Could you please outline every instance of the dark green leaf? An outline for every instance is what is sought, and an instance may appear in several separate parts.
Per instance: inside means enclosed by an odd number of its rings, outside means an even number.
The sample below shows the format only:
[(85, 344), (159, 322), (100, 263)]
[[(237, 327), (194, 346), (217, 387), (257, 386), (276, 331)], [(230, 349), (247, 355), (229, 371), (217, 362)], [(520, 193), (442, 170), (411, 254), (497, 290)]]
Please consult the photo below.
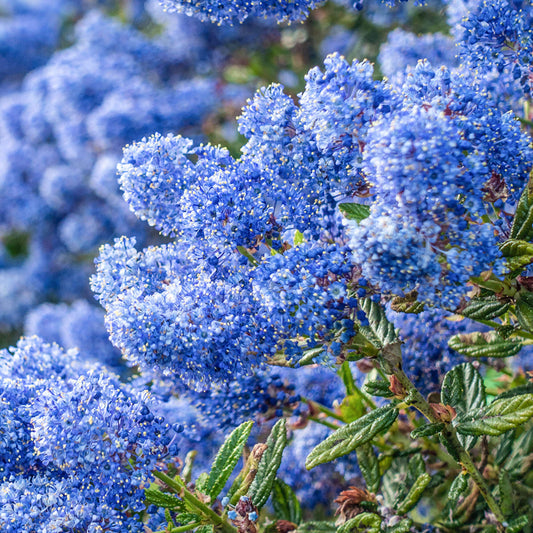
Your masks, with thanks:
[(365, 313), (369, 322), (369, 326), (376, 339), (378, 339), (379, 343), (378, 347), (382, 348), (384, 346), (397, 342), (398, 338), (397, 332), (392, 323), (387, 319), (383, 307), (378, 303), (373, 301), (369, 298), (363, 298), (358, 301), (361, 308)]
[(337, 533), (380, 533), (381, 519), (377, 514), (364, 512), (348, 520), (337, 529)]
[(419, 477), (425, 474), (425, 465), (423, 459), (419, 453), (408, 456), (402, 456), (394, 458), (388, 470), (383, 474), (381, 489), (387, 506), (395, 508), (406, 498), (411, 488)]
[(495, 400), (506, 399), (504, 398), (509, 398), (523, 394), (533, 394), (533, 382), (529, 382), (525, 384), (520, 386), (518, 386), (513, 388), (498, 395)]
[(448, 494), (448, 499), (451, 507), (454, 508), (456, 505), (461, 495), (465, 493), (468, 487), (468, 475), (462, 471), (454, 480), (451, 485)]
[(264, 505), (269, 496), (281, 462), (283, 450), (287, 444), (287, 432), (285, 419), (281, 418), (274, 426), (266, 442), (267, 448), (262, 455), (258, 465), (257, 472), (248, 492), (253, 504), (259, 509)]
[(473, 298), (461, 312), (462, 315), (469, 318), (477, 320), (489, 320), (499, 316), (506, 312), (510, 305), (508, 301), (503, 301), (499, 299), (494, 295), (482, 298)]
[(507, 258), (513, 258), (523, 256), (529, 256), (533, 257), (533, 245), (526, 240), (510, 239), (503, 242), (500, 246), (500, 250), (503, 256)]
[(510, 237), (514, 239), (521, 239), (527, 241), (533, 240), (533, 195), (532, 180), (531, 175), (528, 184), (522, 194), (517, 206), (510, 234)]
[(360, 222), (368, 217), (370, 213), (370, 207), (365, 205), (354, 203), (342, 203), (337, 205), (341, 211), (346, 218)]
[(525, 531), (525, 527), (529, 525), (529, 518), (526, 514), (521, 516), (515, 519), (510, 521), (509, 525), (506, 530), (506, 533), (521, 533)]
[(272, 502), (274, 509), (276, 518), (279, 520), (286, 520), (295, 524), (299, 524), (301, 520), (301, 510), (300, 505), (296, 496), (290, 487), (280, 479), (276, 479), (273, 486), (272, 497)]
[[(486, 406), (486, 398), (483, 380), (479, 373), (471, 363), (464, 363), (455, 367), (447, 373), (443, 381), (441, 396), (442, 403), (446, 405), (451, 405), (456, 411), (459, 416), (463, 416)], [(470, 449), (476, 442), (476, 438), (471, 436), (458, 435), (461, 443), (466, 449)]]
[(377, 435), (386, 432), (395, 420), (398, 415), (398, 410), (389, 405), (384, 407), (378, 408), (357, 420), (337, 430), (325, 440), (313, 449), (307, 458), (306, 463), (306, 468), (310, 469), (316, 466), (347, 454), (354, 450), (358, 447), (369, 442)]
[(212, 502), (216, 498), (224, 487), (227, 481), (231, 475), (241, 456), (245, 444), (250, 434), (253, 424), (252, 420), (242, 424), (233, 431), (227, 438), (217, 454), (212, 465), (206, 485), (206, 494), (212, 497)]
[(502, 465), (512, 451), (513, 445), (516, 435), (516, 430), (506, 432), (502, 435), (499, 441), (498, 447), (496, 451), (495, 462), (496, 465)]
[(500, 507), (504, 516), (509, 517), (513, 512), (513, 492), (511, 482), (508, 474), (503, 468), (500, 472), (498, 485), (500, 494)]
[(358, 462), (360, 469), (367, 486), (368, 490), (374, 493), (378, 491), (381, 477), (380, 474), (378, 461), (372, 446), (370, 443), (357, 447), (356, 451)]
[(505, 467), (512, 479), (519, 479), (523, 477), (524, 469), (528, 469), (526, 458), (531, 454), (533, 454), (533, 425), (529, 425), (531, 426), (525, 431), (514, 441), (510, 455), (506, 459), (504, 463)]
[(415, 507), (418, 502), (421, 498), (424, 492), (429, 484), (431, 480), (431, 476), (427, 473), (423, 473), (417, 478), (415, 482), (411, 487), (407, 495), (403, 501), (398, 505), (397, 510), (398, 514), (402, 515), (405, 514)]
[(169, 494), (164, 493), (158, 490), (147, 488), (149, 489), (145, 489), (145, 495), (147, 502), (155, 505), (159, 507), (170, 509), (184, 509), (184, 503), (182, 500), (175, 497)]
[(448, 342), (450, 348), (460, 353), (469, 357), (509, 357), (517, 354), (522, 348), (522, 342), (516, 339), (503, 339), (494, 331), (487, 332), (476, 332), (465, 334), (453, 335)]
[(445, 425), (444, 423), (433, 423), (429, 424), (425, 424), (413, 430), (410, 435), (411, 439), (416, 439), (420, 437), (426, 437), (434, 435), (440, 432), (444, 429)]
[(390, 384), (388, 381), (380, 380), (376, 380), (374, 381), (367, 381), (364, 385), (366, 392), (372, 395), (377, 396), (388, 398), (395, 396), (390, 389)]
[(336, 526), (331, 522), (317, 521), (312, 522), (308, 522), (300, 525), (296, 531), (296, 533), (332, 533), (336, 532)]
[(482, 378), (474, 366), (470, 363), (464, 363), (455, 367), (446, 374), (443, 381), (441, 396), (441, 400), (444, 405), (452, 405), (459, 415), (467, 414), (474, 409), (478, 409), (486, 406), (486, 401), (485, 390)]
[(466, 422), (459, 423), (456, 428), (460, 433), (468, 435), (488, 435), (497, 436), (524, 423), (533, 416), (533, 394), (524, 394), (522, 395), (495, 401), (487, 408), (483, 411), (478, 419)]
[(533, 293), (528, 291), (522, 290), (516, 295), (516, 303), (515, 310), (517, 318), (521, 328), (529, 332), (533, 332)]
[(249, 260), (252, 265), (257, 266), (258, 262), (256, 258), (243, 246), (237, 246), (237, 250), (245, 257)]
[(411, 530), (412, 532), (411, 527), (413, 524), (412, 520), (408, 519), (409, 518), (404, 518), (398, 523), (392, 526), (390, 526), (386, 529), (386, 533), (409, 533)]

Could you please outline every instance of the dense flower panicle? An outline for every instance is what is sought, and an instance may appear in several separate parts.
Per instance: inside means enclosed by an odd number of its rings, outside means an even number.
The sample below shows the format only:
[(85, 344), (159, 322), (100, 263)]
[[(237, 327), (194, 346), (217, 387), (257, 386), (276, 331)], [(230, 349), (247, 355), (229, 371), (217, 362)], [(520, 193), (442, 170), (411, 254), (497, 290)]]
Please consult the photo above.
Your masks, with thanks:
[[(123, 351), (126, 357), (142, 367), (155, 368), (165, 375), (172, 375), (198, 388), (205, 388), (211, 379), (224, 379), (243, 368), (257, 365), (261, 360), (266, 340), (270, 337), (256, 322), (252, 296), (244, 267), (218, 269), (201, 259), (195, 263), (192, 256), (187, 257), (187, 250), (177, 244), (163, 248), (148, 248), (136, 256), (141, 259), (129, 278), (131, 285), (120, 278), (120, 272), (128, 266), (128, 258), (124, 254), (124, 245), (129, 246), (128, 241), (117, 241), (114, 248), (104, 247), (97, 268), (98, 274), (93, 280), (93, 287), (107, 311), (106, 321), (112, 342)], [(165, 256), (166, 249), (176, 255)]]
[[(13, 280), (2, 284), (6, 288), (25, 285), (22, 295), (8, 312), (0, 311), (1, 328), (20, 327), (29, 307), (47, 300), (66, 301), (90, 296), (87, 281), (91, 267), (87, 259), (99, 244), (121, 234), (135, 235), (142, 242), (149, 237), (146, 228), (132, 216), (120, 195), (116, 180), (116, 166), (122, 146), (158, 129), (164, 133), (178, 128), (193, 136), (200, 134), (200, 123), (214, 110), (216, 101), (227, 101), (223, 84), (217, 83), (208, 74), (219, 59), (213, 52), (205, 59), (202, 78), (196, 77), (194, 58), (180, 52), (168, 38), (165, 22), (161, 21), (161, 34), (152, 38), (95, 10), (84, 14), (68, 37), (76, 42), (54, 53), (45, 65), (31, 71), (17, 88), (0, 95), (0, 137), (3, 147), (0, 153), (0, 192), (5, 202), (0, 217), (0, 265), (2, 277)], [(65, 13), (81, 15), (84, 7), (72, 1), (72, 10), (63, 5), (56, 9), (59, 22)], [(23, 241), (22, 250), (14, 256), (4, 244), (11, 239)], [(205, 50), (209, 31), (198, 36), (198, 46)], [(227, 96), (232, 102), (245, 99), (242, 94), (235, 96), (233, 92)]]
[(378, 59), (381, 70), (385, 76), (391, 77), (397, 73), (403, 73), (408, 66), (414, 67), (420, 59), (426, 59), (435, 66), (444, 65), (450, 67), (457, 67), (457, 51), (453, 39), (440, 33), (425, 34), (419, 36), (398, 28), (388, 34), (387, 41), (381, 46)]
[(83, 300), (76, 300), (72, 305), (44, 303), (36, 307), (26, 316), (24, 334), (28, 336), (38, 336), (48, 343), (56, 343), (68, 349), (75, 348), (83, 352), (85, 357), (96, 360), (111, 366), (118, 366), (120, 358), (120, 353), (109, 341), (104, 322), (104, 311)]
[[(211, 0), (160, 0), (162, 8), (170, 12), (175, 12), (197, 17), (201, 20), (205, 20), (220, 24), (233, 24), (237, 22), (242, 23), (247, 17), (263, 17), (275, 20), (279, 23), (284, 22), (296, 22), (303, 21), (308, 15), (310, 11), (321, 5), (323, 1), (305, 0), (299, 0), (295, 2), (279, 1), (275, 2), (263, 0), (259, 2), (251, 2), (243, 0), (234, 0), (222, 2), (215, 2)], [(387, 11), (386, 6), (390, 8), (404, 3), (409, 0), (381, 0), (377, 1), (361, 0), (343, 0), (339, 3), (358, 12), (370, 4), (370, 8)], [(428, 0), (415, 0), (413, 5), (425, 5)]]
[(0, 3), (0, 74), (3, 84), (8, 80), (16, 80), (31, 70), (44, 64), (58, 46), (61, 34), (62, 19), (69, 15), (68, 3), (60, 0), (54, 6), (42, 4), (40, 5), (14, 1)]
[(473, 80), (468, 79), (464, 71), (451, 72), (443, 68), (435, 70), (426, 62), (421, 62), (402, 79), (397, 80), (399, 93), (406, 95), (389, 116), (377, 119), (369, 129), (364, 152), (364, 170), (374, 194), (370, 217), (353, 227), (352, 242), (356, 262), (360, 264), (366, 277), (386, 291), (397, 294), (416, 289), (423, 300), (436, 302), (440, 299), (455, 306), (468, 278), (490, 268), (499, 269), (497, 242), (501, 239), (498, 227), (486, 222), (494, 216), (492, 205), (506, 201), (515, 202), (528, 179), (532, 156), (529, 136), (521, 131), (517, 120), (509, 113), (503, 114)]
[(448, 9), (451, 22), (456, 22), (455, 33), (459, 40), (461, 57), (472, 70), (478, 70), (483, 75), (494, 72), (511, 74), (505, 78), (507, 82), (521, 88), (524, 95), (531, 95), (533, 75), (532, 55), (533, 51), (533, 6), (529, 0), (460, 0), (453, 0)]
[(258, 303), (259, 320), (273, 326), (279, 338), (288, 341), (302, 337), (308, 340), (299, 347), (292, 343), (289, 349), (287, 345), (286, 353), (292, 352), (297, 356), (299, 351), (325, 343), (344, 318), (349, 319), (349, 305), (356, 303), (356, 299), (350, 299), (347, 293), (346, 284), (352, 268), (349, 259), (349, 249), (345, 247), (332, 246), (322, 248), (305, 243), (294, 247), (282, 254), (277, 254), (264, 261), (252, 272), (254, 297)]
[(154, 403), (148, 394), (135, 392), (101, 367), (86, 365), (76, 351), (65, 352), (57, 345), (50, 345), (35, 337), (22, 339), (16, 347), (0, 354), (0, 401), (2, 405), (0, 425), (0, 517), (7, 531), (31, 532), (38, 526), (52, 532), (71, 531), (143, 531), (143, 526), (133, 514), (144, 509), (144, 488), (150, 483), (152, 470), (157, 461), (175, 452), (174, 431), (163, 419), (152, 414)]
[(201, 0), (194, 1), (188, 0), (161, 0), (161, 4), (166, 11), (182, 13), (191, 16), (195, 16), (204, 21), (209, 21), (217, 23), (231, 24), (237, 22), (242, 22), (250, 16), (261, 16), (271, 18), (279, 22), (293, 22), (300, 21), (306, 18), (310, 10), (319, 6), (323, 2), (317, 2), (313, 0), (299, 0), (295, 2), (275, 2), (262, 0), (256, 3), (244, 0), (220, 2)]
[[(355, 326), (350, 314), (358, 301), (347, 293), (353, 267), (345, 243), (351, 238), (352, 258), (365, 277), (384, 292), (400, 295), (415, 289), (422, 301), (455, 306), (469, 277), (501, 265), (498, 249), (499, 229), (490, 223), (496, 201), (515, 202), (528, 177), (531, 157), (530, 141), (511, 114), (503, 114), (464, 72), (433, 68), (426, 60), (389, 84), (372, 80), (372, 65), (355, 61), (351, 66), (337, 54), (326, 59), (324, 70), (314, 69), (308, 74), (306, 88), (295, 103), (278, 84), (261, 90), (247, 104), (239, 121), (240, 132), (248, 138), (239, 159), (233, 159), (226, 150), (209, 145), (196, 147), (182, 137), (156, 135), (127, 147), (119, 171), (124, 194), (137, 215), (176, 239), (176, 244), (137, 252), (126, 239), (103, 249), (93, 287), (107, 312), (107, 326), (114, 344), (134, 363), (178, 378), (201, 390), (209, 379), (236, 379), (280, 350), (295, 363), (307, 348), (323, 347), (325, 359), (341, 352), (337, 337)], [(361, 195), (370, 208), (369, 218), (343, 227), (337, 203)]]

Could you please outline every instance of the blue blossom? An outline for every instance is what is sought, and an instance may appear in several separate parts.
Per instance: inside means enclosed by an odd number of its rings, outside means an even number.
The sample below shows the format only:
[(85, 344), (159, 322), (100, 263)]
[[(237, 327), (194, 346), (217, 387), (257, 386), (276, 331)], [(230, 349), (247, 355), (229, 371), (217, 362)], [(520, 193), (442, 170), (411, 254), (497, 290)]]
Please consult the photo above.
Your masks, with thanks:
[(421, 299), (435, 302), (441, 299), (455, 306), (468, 278), (490, 268), (501, 269), (497, 246), (498, 228), (486, 222), (493, 212), (490, 205), (502, 197), (517, 201), (517, 193), (527, 182), (531, 157), (528, 136), (521, 132), (517, 120), (510, 114), (501, 114), (474, 81), (466, 79), (463, 71), (449, 73), (446, 69), (434, 70), (424, 61), (406, 75), (399, 89), (407, 96), (391, 115), (374, 121), (366, 139), (364, 154), (364, 170), (377, 200), (372, 204), (370, 217), (353, 226), (352, 241), (356, 262), (361, 264), (363, 275), (381, 286), (383, 290), (397, 294), (416, 289)]
[(56, 343), (68, 349), (75, 348), (83, 352), (84, 356), (112, 366), (118, 366), (120, 358), (120, 354), (109, 341), (107, 332), (104, 323), (104, 311), (83, 300), (77, 300), (72, 305), (60, 304), (42, 304), (32, 309), (25, 319), (25, 335), (31, 336), (35, 335), (50, 343)]
[[(519, 0), (497, 0), (489, 2), (484, 0), (472, 0), (464, 2), (452, 1), (449, 8), (449, 15), (453, 22), (458, 22), (455, 31), (459, 39), (461, 56), (472, 69), (477, 69), (483, 73), (489, 73), (494, 70), (501, 74), (508, 74), (506, 81), (519, 86), (525, 95), (531, 94), (531, 60), (533, 48), (533, 32), (532, 28), (533, 8), (530, 2)], [(465, 16), (459, 21), (460, 14)]]
[(82, 530), (91, 531), (144, 531), (143, 526), (135, 514), (144, 509), (144, 489), (151, 481), (151, 471), (157, 461), (175, 453), (174, 433), (169, 424), (152, 413), (154, 402), (147, 393), (137, 393), (119, 382), (117, 378), (100, 367), (90, 367), (82, 363), (76, 351), (65, 352), (57, 345), (46, 344), (36, 337), (22, 339), (14, 349), (0, 353), (0, 401), (2, 405), (0, 420), (0, 434), (4, 436), (0, 442), (0, 516), (8, 531), (34, 532), (36, 525), (53, 532)]
[(385, 76), (390, 77), (405, 70), (407, 66), (415, 66), (419, 59), (426, 59), (435, 66), (442, 65), (453, 67), (457, 65), (456, 57), (457, 53), (453, 39), (440, 33), (425, 34), (418, 36), (398, 28), (388, 34), (386, 42), (381, 45), (378, 59), (381, 70)]

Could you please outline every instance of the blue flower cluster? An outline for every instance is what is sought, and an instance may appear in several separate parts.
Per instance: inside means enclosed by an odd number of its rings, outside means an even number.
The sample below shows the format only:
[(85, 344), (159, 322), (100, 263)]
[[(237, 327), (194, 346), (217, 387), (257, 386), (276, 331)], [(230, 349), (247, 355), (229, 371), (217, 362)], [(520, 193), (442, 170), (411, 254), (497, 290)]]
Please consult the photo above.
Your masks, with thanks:
[(403, 99), (396, 100), (391, 113), (374, 121), (367, 136), (363, 157), (363, 170), (373, 187), (374, 198), (369, 217), (353, 227), (351, 244), (355, 261), (361, 265), (364, 276), (387, 292), (398, 295), (417, 289), (420, 300), (451, 308), (457, 304), (468, 278), (490, 268), (500, 269), (496, 244), (500, 238), (498, 226), (487, 222), (494, 220), (495, 209), (501, 208), (506, 201), (516, 203), (518, 193), (527, 182), (532, 156), (529, 137), (521, 131), (519, 121), (510, 113), (502, 113), (490, 99), (463, 70), (436, 69), (422, 61), (394, 86)]
[[(197, 28), (177, 43), (171, 33), (180, 23), (173, 17), (161, 18), (158, 34), (149, 39), (145, 33), (94, 10), (85, 14), (68, 35), (75, 44), (43, 55), (29, 67), (1, 53), (0, 68), (5, 57), (14, 78), (18, 71), (13, 66), (26, 70), (37, 66), (15, 85), (5, 82), (6, 90), (0, 93), (0, 193), (4, 201), (0, 219), (0, 329), (20, 328), (26, 313), (34, 306), (44, 301), (68, 301), (91, 296), (87, 280), (92, 270), (91, 259), (98, 245), (121, 234), (133, 234), (142, 242), (150, 238), (144, 226), (132, 216), (120, 195), (116, 179), (116, 167), (124, 144), (155, 130), (166, 132), (180, 129), (192, 135), (200, 135), (203, 122), (215, 109), (215, 104), (245, 100), (242, 92), (229, 90), (210, 73), (214, 65), (225, 59), (213, 51), (206, 54), (212, 32)], [(83, 14), (82, 6), (73, 2), (48, 9), (59, 27), (66, 16)], [(45, 13), (26, 6), (21, 10), (40, 24), (43, 39), (48, 25)], [(234, 42), (236, 36), (220, 34), (219, 42)], [(5, 19), (11, 31), (16, 27), (13, 15)], [(198, 56), (204, 56), (203, 64), (198, 66)], [(24, 47), (28, 62), (32, 56)], [(205, 74), (196, 76), (196, 67)], [(60, 44), (59, 33), (54, 43)]]
[(64, 352), (58, 345), (47, 344), (35, 337), (21, 339), (15, 348), (0, 352), (0, 401), (2, 405), (0, 420), (0, 517), (4, 531), (30, 533), (37, 528), (51, 532), (74, 531), (145, 531), (136, 514), (144, 509), (144, 489), (151, 482), (151, 473), (157, 461), (176, 453), (174, 432), (170, 425), (152, 413), (154, 403), (147, 393), (138, 393), (128, 388), (101, 367), (84, 364), (75, 351)]
[(426, 59), (433, 65), (444, 65), (451, 68), (457, 66), (456, 47), (453, 39), (441, 33), (432, 33), (419, 36), (398, 28), (389, 33), (386, 42), (381, 46), (378, 59), (382, 73), (387, 77), (391, 77), (398, 73), (403, 74), (407, 67), (414, 67), (419, 60)]
[[(260, 2), (251, 2), (244, 0), (233, 0), (222, 2), (216, 2), (212, 0), (159, 0), (164, 9), (170, 12), (184, 13), (191, 16), (195, 16), (202, 20), (222, 24), (228, 24), (241, 23), (249, 17), (267, 17), (280, 23), (285, 22), (296, 22), (303, 21), (308, 15), (310, 11), (323, 4), (323, 0), (302, 0), (287, 2), (261, 0)], [(376, 2), (361, 0), (343, 0), (339, 2), (349, 8), (359, 11), (370, 4), (371, 9)], [(408, 1), (409, 0), (379, 0), (381, 9), (384, 10), (386, 5), (390, 8)], [(425, 5), (428, 0), (415, 0), (414, 5)]]
[(504, 77), (505, 91), (512, 94), (519, 88), (523, 95), (529, 96), (532, 90), (533, 78), (533, 5), (528, 0), (451, 0), (448, 9), (448, 15), (459, 40), (462, 59), (472, 70), (476, 70), (483, 76), (495, 76)]
[(118, 371), (120, 362), (120, 352), (110, 343), (104, 325), (104, 311), (90, 304), (85, 300), (76, 300), (70, 305), (62, 303), (58, 304), (45, 303), (37, 306), (29, 312), (25, 319), (24, 334), (28, 336), (38, 336), (48, 343), (56, 343), (67, 349), (78, 348), (83, 349), (84, 357), (95, 360), (113, 367)]

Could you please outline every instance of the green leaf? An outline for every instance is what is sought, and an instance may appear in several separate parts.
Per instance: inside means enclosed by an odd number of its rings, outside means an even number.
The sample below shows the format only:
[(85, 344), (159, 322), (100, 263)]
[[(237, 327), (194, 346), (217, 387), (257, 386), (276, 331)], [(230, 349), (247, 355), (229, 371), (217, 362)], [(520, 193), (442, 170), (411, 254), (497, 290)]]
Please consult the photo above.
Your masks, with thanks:
[(333, 523), (329, 522), (321, 521), (312, 521), (300, 525), (296, 531), (296, 533), (332, 533), (336, 532), (336, 527)]
[(506, 312), (511, 304), (507, 301), (503, 301), (499, 299), (494, 295), (482, 298), (473, 298), (461, 312), (461, 315), (465, 316), (465, 317), (477, 320), (489, 320), (499, 316)]
[(370, 207), (365, 205), (354, 203), (342, 203), (337, 205), (341, 211), (346, 218), (357, 221), (358, 223), (367, 218), (370, 214)]
[(517, 206), (511, 229), (510, 237), (514, 239), (521, 239), (527, 241), (533, 240), (533, 197), (532, 178), (530, 174), (530, 178), (528, 184), (522, 194)]
[(170, 509), (177, 509), (181, 510), (185, 507), (183, 501), (169, 494), (164, 493), (158, 490), (147, 488), (149, 489), (145, 489), (145, 495), (147, 502), (163, 508)]
[(378, 491), (381, 477), (379, 467), (379, 463), (373, 449), (372, 444), (368, 443), (358, 447), (356, 451), (359, 467), (369, 491), (375, 493)]
[(298, 230), (296, 230), (294, 236), (294, 246), (297, 246), (303, 243), (305, 239), (303, 233), (302, 233)]
[(530, 454), (533, 454), (533, 425), (529, 425), (531, 426), (525, 431), (514, 441), (511, 452), (505, 460), (505, 468), (513, 480), (514, 479), (521, 479), (528, 467), (526, 459)]
[(533, 394), (533, 382), (527, 382), (526, 384), (515, 387), (507, 391), (503, 392), (496, 397), (495, 400), (498, 400), (502, 399), (509, 398), (523, 394)]
[(378, 303), (373, 301), (369, 298), (363, 298), (359, 300), (359, 305), (366, 315), (369, 323), (369, 327), (379, 343), (378, 347), (380, 348), (398, 341), (398, 337), (397, 332), (393, 324), (387, 319), (383, 307)]
[(286, 520), (295, 524), (299, 524), (301, 520), (301, 508), (297, 498), (291, 487), (290, 487), (280, 479), (276, 479), (273, 486), (272, 497), (272, 502), (274, 509), (276, 518), (279, 520)]
[[(442, 403), (446, 405), (451, 405), (456, 411), (459, 416), (463, 416), (486, 406), (486, 396), (483, 380), (479, 373), (471, 363), (464, 363), (455, 367), (446, 374), (443, 382), (441, 396)], [(476, 437), (459, 435), (459, 439), (461, 443), (467, 450), (472, 448), (476, 441)]]
[(445, 424), (441, 422), (437, 423), (426, 424), (414, 429), (409, 436), (413, 439), (416, 439), (422, 437), (429, 437), (441, 432), (444, 428)]
[(310, 469), (316, 466), (347, 454), (354, 450), (358, 447), (369, 442), (377, 435), (386, 432), (393, 423), (398, 415), (399, 411), (389, 405), (374, 410), (357, 420), (337, 430), (325, 440), (313, 449), (306, 460), (306, 468)]
[(533, 293), (529, 292), (530, 291), (520, 290), (516, 296), (516, 303), (515, 310), (517, 318), (521, 328), (529, 332), (533, 332)]
[(486, 409), (482, 411), (480, 416), (475, 420), (459, 423), (457, 426), (457, 431), (463, 434), (470, 435), (488, 435), (497, 436), (524, 423), (533, 416), (533, 394), (524, 394), (508, 399), (500, 400), (496, 400)]
[(463, 415), (472, 411), (486, 406), (486, 400), (485, 389), (482, 377), (476, 369), (471, 363), (464, 363), (455, 367), (446, 374), (443, 381), (441, 396), (441, 400), (444, 405), (452, 405), (459, 415)]
[(365, 406), (363, 402), (360, 394), (355, 394), (351, 395), (345, 396), (338, 408), (342, 417), (343, 421), (348, 422), (354, 421), (364, 415), (365, 411)]
[(226, 439), (215, 458), (206, 485), (206, 489), (205, 493), (211, 497), (212, 501), (219, 495), (231, 475), (241, 456), (245, 444), (250, 434), (253, 424), (252, 420), (242, 424), (233, 431)]
[(503, 339), (493, 330), (488, 332), (476, 332), (465, 334), (454, 335), (449, 339), (448, 344), (450, 348), (468, 357), (509, 357), (517, 354), (522, 348), (522, 342), (516, 339)]
[(533, 257), (533, 244), (525, 240), (512, 239), (508, 239), (500, 245), (500, 250), (503, 256), (507, 258), (513, 258), (523, 256), (529, 256)]
[(497, 449), (496, 448), (495, 463), (497, 465), (502, 465), (509, 456), (513, 448), (513, 444), (516, 437), (516, 430), (505, 432), (501, 437)]
[(498, 485), (499, 489), (500, 497), (500, 507), (504, 516), (509, 517), (513, 512), (513, 494), (511, 482), (509, 475), (503, 468), (500, 472)]
[(425, 474), (425, 466), (423, 458), (419, 453), (394, 458), (388, 470), (383, 474), (381, 489), (387, 506), (395, 508), (406, 498), (411, 488), (415, 483), (418, 478)]
[(403, 519), (398, 523), (393, 526), (389, 526), (386, 530), (386, 533), (408, 533), (411, 531), (411, 527), (413, 524), (412, 520), (411, 520), (407, 518)]
[(252, 265), (256, 266), (259, 264), (257, 260), (245, 247), (241, 246), (237, 246), (237, 250), (245, 257), (249, 260)]
[(365, 512), (360, 514), (355, 517), (348, 520), (337, 529), (337, 533), (380, 533), (380, 528), (382, 520), (379, 516), (373, 513), (369, 513)]
[(511, 521), (506, 529), (506, 533), (521, 533), (525, 531), (525, 527), (529, 525), (529, 518), (527, 515), (523, 515)]
[(456, 505), (461, 495), (467, 491), (468, 487), (468, 476), (465, 472), (461, 472), (454, 480), (451, 485), (448, 493), (448, 497), (449, 503), (452, 508), (456, 507)]
[(209, 477), (209, 476), (206, 472), (202, 472), (197, 478), (195, 484), (196, 490), (205, 494), (207, 489), (207, 484)]
[(272, 489), (276, 475), (280, 465), (283, 451), (287, 444), (287, 432), (285, 419), (281, 418), (274, 426), (266, 442), (267, 448), (262, 455), (257, 468), (257, 472), (248, 492), (253, 504), (259, 509), (264, 505), (268, 498)]
[(212, 525), (202, 525), (195, 530), (196, 532), (197, 533), (214, 533), (214, 526)]
[(368, 381), (364, 384), (364, 388), (366, 392), (372, 395), (387, 398), (393, 397), (394, 395), (390, 389), (390, 383), (386, 381), (382, 380), (376, 380), (374, 381)]
[(422, 473), (416, 480), (414, 484), (413, 484), (404, 500), (400, 503), (397, 509), (398, 514), (402, 515), (405, 514), (415, 507), (417, 503), (418, 503), (431, 480), (431, 476), (426, 473)]
[(304, 351), (304, 355), (300, 358), (298, 362), (300, 366), (305, 366), (313, 363), (313, 361), (316, 357), (320, 356), (324, 353), (324, 349), (323, 345), (318, 347), (309, 349)]

